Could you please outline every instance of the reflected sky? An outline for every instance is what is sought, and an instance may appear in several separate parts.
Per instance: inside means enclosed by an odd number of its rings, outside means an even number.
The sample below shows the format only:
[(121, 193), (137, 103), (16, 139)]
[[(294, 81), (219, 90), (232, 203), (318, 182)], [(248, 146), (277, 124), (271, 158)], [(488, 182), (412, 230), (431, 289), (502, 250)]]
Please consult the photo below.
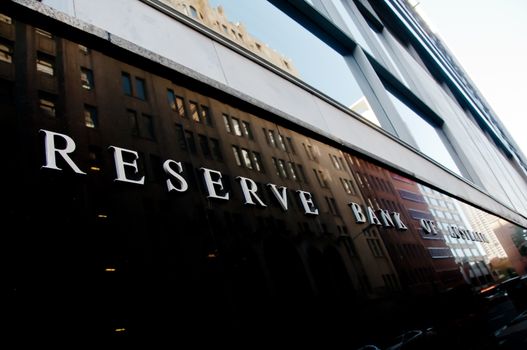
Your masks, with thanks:
[(455, 173), (461, 176), (461, 172), (460, 172), (448, 150), (439, 136), (436, 128), (431, 125), (399, 99), (387, 91), (390, 98), (394, 104), (401, 117), (407, 126), (416, 143), (419, 150), (442, 165), (446, 167)]
[(239, 0), (209, 0), (211, 6), (216, 7), (220, 5), (224, 8), (227, 18), (233, 23), (242, 22), (249, 33), (286, 57), (292, 59), (294, 65), (300, 73), (300, 78), (322, 92), (348, 107), (358, 101), (363, 95), (360, 89), (342, 56), (271, 4), (264, 0), (243, 1)]

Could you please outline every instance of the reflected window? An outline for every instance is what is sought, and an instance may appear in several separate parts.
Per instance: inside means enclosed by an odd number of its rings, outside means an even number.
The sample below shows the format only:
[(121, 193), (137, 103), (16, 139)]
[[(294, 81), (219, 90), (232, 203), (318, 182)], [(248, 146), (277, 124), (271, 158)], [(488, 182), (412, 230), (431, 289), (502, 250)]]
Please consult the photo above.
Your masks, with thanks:
[(260, 153), (256, 152), (252, 152), (253, 160), (253, 162), (255, 166), (255, 168), (258, 172), (265, 173), (265, 170), (263, 166), (263, 162)]
[(126, 112), (127, 113), (127, 117), (131, 133), (132, 136), (139, 136), (139, 127), (137, 117), (137, 113), (133, 110), (128, 109)]
[(79, 44), (78, 43), (79, 50), (82, 54), (87, 55), (89, 52), (89, 48), (83, 45)]
[(39, 108), (41, 112), (45, 115), (49, 117), (56, 117), (56, 97), (50, 94), (42, 92), (39, 92)]
[(189, 104), (189, 109), (190, 115), (193, 121), (200, 123), (201, 121), (199, 115), (198, 106), (196, 102), (190, 101)]
[(298, 173), (300, 180), (307, 184), (309, 183), (304, 171), (303, 166), (300, 164), (296, 164), (296, 167), (298, 171)]
[(0, 12), (0, 23), (11, 24), (12, 24), (12, 18), (4, 14), (1, 14)]
[(37, 55), (36, 69), (38, 71), (51, 76), (54, 76), (54, 59), (53, 57), (39, 52)]
[(98, 126), (98, 118), (97, 111), (96, 107), (91, 106), (89, 105), (85, 105), (84, 108), (84, 123), (87, 128), (97, 128)]
[(242, 156), (243, 162), (246, 168), (253, 169), (253, 166), (251, 160), (250, 154), (248, 150), (246, 149), (241, 149)]
[(129, 74), (125, 72), (122, 72), (121, 77), (121, 82), (123, 91), (125, 95), (130, 96), (132, 95), (132, 88), (131, 79)]
[(146, 100), (146, 89), (145, 80), (140, 78), (137, 78), (135, 79), (136, 83), (136, 97), (142, 100)]
[(240, 123), (238, 119), (236, 118), (231, 118), (232, 122), (232, 123), (234, 134), (238, 136), (242, 136), (243, 135), (241, 129)]
[(442, 165), (459, 175), (462, 175), (439, 134), (442, 133), (441, 129), (432, 125), (431, 123), (424, 119), (405, 103), (388, 91), (387, 91), (390, 98), (410, 132), (419, 150)]
[(315, 169), (313, 169), (313, 171), (317, 180), (322, 188), (327, 188), (328, 186), (323, 171)]
[(39, 28), (35, 28), (35, 33), (43, 37), (50, 39), (54, 38), (53, 37), (52, 33), (49, 32), (41, 29)]
[(223, 160), (223, 157), (220, 144), (218, 140), (214, 138), (210, 138), (211, 146), (211, 152), (214, 159), (221, 161)]
[(191, 17), (195, 19), (198, 19), (198, 13), (196, 9), (192, 6), (189, 6), (190, 14)]
[(187, 147), (188, 145), (188, 149), (191, 153), (195, 154), (197, 150), (196, 147), (195, 139), (194, 138), (194, 134), (190, 131), (186, 130), (184, 131)]
[(238, 147), (233, 145), (232, 147), (233, 153), (235, 160), (236, 164), (241, 167), (242, 165), (242, 160), (240, 150)]
[(146, 114), (142, 114), (142, 131), (143, 135), (142, 136), (146, 138), (151, 140), (155, 140), (155, 136), (153, 119), (152, 116)]
[(294, 163), (293, 163), (289, 161), (288, 163), (287, 161), (287, 165), (289, 173), (290, 174), (292, 179), (296, 181), (298, 181), (298, 177), (297, 172), (296, 172)]
[(198, 137), (200, 145), (202, 152), (205, 157), (210, 158), (211, 156), (211, 151), (209, 145), (208, 139), (205, 135), (199, 134), (198, 133)]
[(248, 138), (252, 140), (253, 138), (253, 137), (250, 125), (248, 122), (244, 121), (242, 121), (242, 126), (243, 132)]
[(278, 169), (281, 177), (286, 178), (286, 179), (289, 178), (288, 174), (287, 174), (285, 161), (281, 159), (278, 159)]
[(178, 96), (176, 96), (176, 106), (178, 115), (183, 118), (186, 118), (186, 112), (184, 100), (182, 97)]
[(173, 111), (176, 111), (176, 98), (173, 90), (169, 89), (167, 89), (167, 98), (169, 106)]
[(92, 171), (100, 171), (102, 166), (102, 153), (100, 148), (96, 146), (90, 144), (88, 153), (89, 165), (89, 169)]
[(229, 118), (226, 114), (222, 114), (222, 118), (224, 123), (225, 128), (228, 133), (232, 133), (232, 127), (231, 127)]
[(200, 116), (201, 114), (201, 121), (208, 126), (212, 127), (213, 126), (212, 121), (211, 114), (208, 106), (202, 105), (201, 104), (200, 112), (201, 110)]
[(0, 61), (8, 63), (12, 63), (13, 49), (13, 45), (9, 42), (2, 39), (0, 39)]
[(180, 149), (185, 150), (187, 150), (187, 145), (186, 145), (184, 129), (182, 125), (180, 124), (175, 124), (176, 130), (176, 138), (178, 142)]
[(81, 67), (80, 77), (81, 79), (81, 87), (87, 90), (92, 90), (94, 87), (94, 81), (93, 74), (92, 70), (91, 70), (87, 68)]

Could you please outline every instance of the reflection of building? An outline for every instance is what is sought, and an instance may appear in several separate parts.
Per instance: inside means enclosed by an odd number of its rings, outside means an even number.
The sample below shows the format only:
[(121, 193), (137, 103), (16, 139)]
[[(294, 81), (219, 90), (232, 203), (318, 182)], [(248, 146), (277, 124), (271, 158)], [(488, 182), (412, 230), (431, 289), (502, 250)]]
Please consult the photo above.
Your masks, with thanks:
[(251, 35), (245, 27), (243, 23), (236, 23), (230, 22), (221, 5), (216, 8), (212, 8), (209, 4), (208, 0), (161, 0), (166, 4), (221, 34), (228, 39), (247, 49), (269, 62), (295, 76), (300, 75), (291, 59), (285, 57), (261, 41)]
[[(387, 230), (380, 235), (399, 277), (401, 285), (406, 291), (414, 293), (429, 293), (433, 288), (432, 284), (435, 277), (432, 261), (425, 249), (414, 226), (409, 226), (408, 231), (400, 232), (396, 230)], [(410, 222), (410, 218), (404, 208), (396, 191), (391, 183), (389, 171), (373, 164), (363, 161), (356, 157), (348, 157), (361, 192), (364, 196), (364, 201), (373, 208), (383, 208), (391, 211), (400, 212), (405, 223)]]
[[(423, 239), (415, 218), (433, 218), (415, 183), (426, 183), (523, 224), (521, 197), (523, 183), (513, 153), (510, 158), (478, 159), (479, 145), (486, 145), (485, 154), (500, 154), (510, 143), (501, 144), (497, 134), (449, 82), (449, 76), (430, 77), (427, 72), (413, 72), (422, 64), (432, 64), (430, 72), (442, 72), (431, 58), (401, 63), (400, 72), (417, 74), (401, 82), (378, 58), (380, 50), (368, 56), (328, 18), (303, 1), (245, 1), (282, 19), (288, 27), (309, 36), (331, 62), (343, 62), (336, 74), (359, 86), (384, 125), (393, 121), (394, 128), (381, 129), (364, 121), (323, 91), (260, 60), (246, 48), (201, 24), (198, 5), (186, 8), (192, 20), (158, 0), (92, 1), (0, 1), (0, 148), (4, 150), (1, 193), (9, 208), (0, 213), (0, 220), (15, 231), (1, 235), (3, 282), (7, 284), (8, 326), (17, 327), (17, 335), (29, 329), (59, 340), (66, 334), (82, 339), (112, 340), (158, 339), (176, 347), (198, 332), (215, 341), (236, 334), (274, 341), (305, 334), (345, 343), (356, 349), (365, 338), (378, 340), (379, 329), (391, 336), (411, 327), (423, 329), (433, 323), (463, 325), (457, 321), (471, 314), (473, 304), (463, 288), (451, 290), (460, 275), (443, 241)], [(420, 153), (407, 142), (383, 83), (435, 119), (435, 127), (448, 126), (467, 177), (464, 181)], [(508, 169), (500, 184), (516, 188), (513, 206), (495, 199), (505, 198), (492, 171)], [(361, 29), (382, 30), (387, 40), (399, 22), (391, 17), (384, 28), (378, 21)], [(409, 227), (382, 224), (372, 219), (376, 209), (385, 208), (383, 220), (399, 218)], [(308, 69), (325, 77), (334, 67), (316, 59), (316, 50), (311, 50), (316, 63)], [(287, 31), (271, 18), (262, 16), (266, 29), (287, 38)], [(362, 16), (373, 8), (363, 6), (354, 19), (383, 21), (383, 14)], [(367, 220), (358, 220), (349, 205), (353, 201), (371, 217)], [(400, 3), (371, 1), (371, 7)], [(341, 1), (313, 1), (326, 7)], [(405, 55), (424, 53), (409, 46)], [(345, 1), (349, 8), (356, 5), (365, 1)], [(322, 82), (342, 88), (333, 79)], [(46, 3), (65, 11), (59, 14)], [(422, 82), (418, 89), (407, 82)], [(461, 328), (455, 337), (467, 334)], [(408, 46), (419, 41), (405, 40)], [(483, 138), (493, 134), (492, 142)]]
[(486, 254), (486, 263), (489, 263), (493, 259), (497, 258), (498, 259), (507, 258), (507, 254), (492, 228), (496, 226), (497, 218), (484, 212), (465, 204), (460, 204), (465, 213), (470, 224), (474, 229), (483, 233), (490, 243), (481, 245)]
[(521, 254), (518, 244), (515, 240), (515, 236), (519, 236), (524, 240), (523, 234), (524, 230), (502, 219), (498, 219), (493, 222), (492, 226), (491, 226), (496, 236), (507, 255), (509, 263), (518, 275), (523, 275), (527, 273), (527, 260), (526, 256)]
[(460, 238), (455, 238), (450, 236), (449, 226), (454, 225), (458, 227), (466, 227), (471, 230), (471, 227), (466, 225), (462, 218), (459, 207), (457, 207), (454, 200), (447, 196), (425, 186), (419, 185), (423, 197), (428, 205), (437, 225), (437, 227), (446, 243), (451, 250), (464, 276), (472, 285), (477, 286), (485, 285), (493, 280), (486, 264), (489, 260), (483, 251), (482, 244), (469, 239), (468, 237)]
[(412, 226), (418, 234), (427, 253), (432, 259), (432, 263), (434, 271), (439, 277), (442, 284), (447, 287), (452, 287), (460, 285), (463, 279), (450, 248), (447, 245), (442, 235), (428, 234), (421, 228), (420, 220), (432, 220), (434, 219), (427, 203), (424, 199), (416, 182), (404, 177), (391, 172), (390, 180), (403, 206), (406, 210), (410, 219), (408, 226)]

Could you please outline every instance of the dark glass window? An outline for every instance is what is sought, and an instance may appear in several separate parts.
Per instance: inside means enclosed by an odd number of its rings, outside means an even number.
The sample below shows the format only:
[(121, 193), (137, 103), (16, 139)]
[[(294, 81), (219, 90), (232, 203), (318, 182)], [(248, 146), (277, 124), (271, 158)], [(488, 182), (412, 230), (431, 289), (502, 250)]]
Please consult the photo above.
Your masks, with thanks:
[(211, 157), (211, 151), (210, 149), (208, 140), (206, 136), (199, 134), (198, 133), (198, 137), (200, 145), (202, 152), (205, 157)]
[(153, 140), (155, 140), (155, 135), (153, 118), (149, 115), (143, 114), (142, 117), (142, 129), (143, 137)]
[(208, 106), (202, 105), (201, 106), (201, 120), (208, 126), (213, 126), (212, 121), (211, 114)]
[(89, 105), (85, 105), (84, 108), (84, 122), (86, 127), (91, 128), (97, 128), (98, 126), (98, 120), (97, 109), (94, 107)]
[(167, 89), (167, 98), (170, 108), (174, 111), (176, 111), (176, 98), (173, 90), (169, 89)]
[(158, 155), (150, 154), (150, 163), (152, 179), (154, 182), (158, 182), (162, 180), (164, 176), (163, 172), (161, 159)]
[(81, 71), (80, 75), (81, 79), (81, 85), (84, 89), (88, 90), (92, 90), (94, 87), (94, 81), (93, 74), (92, 70), (91, 70), (87, 68), (81, 67)]
[(138, 136), (139, 134), (139, 129), (137, 117), (137, 113), (133, 110), (128, 110), (126, 111), (130, 129), (133, 136)]
[(136, 97), (142, 100), (146, 100), (147, 96), (146, 93), (146, 89), (145, 80), (140, 78), (138, 78), (136, 77), (135, 81), (136, 83), (136, 87), (135, 85), (136, 91)]
[(187, 145), (190, 152), (195, 154), (196, 152), (196, 144), (195, 142), (193, 133), (190, 131), (186, 130), (184, 131), (186, 142), (187, 140)]
[(253, 138), (253, 137), (250, 125), (248, 122), (244, 121), (242, 121), (242, 126), (243, 132), (248, 138), (252, 140)]
[(121, 78), (123, 92), (128, 96), (132, 96), (132, 87), (130, 75), (128, 73), (122, 72), (122, 74)]
[(290, 137), (286, 137), (288, 144), (290, 152), (294, 154), (296, 153), (295, 150), (292, 139)]
[(213, 138), (210, 138), (211, 146), (211, 151), (214, 158), (221, 161), (223, 160), (223, 156), (221, 150), (220, 144), (218, 140)]
[(324, 173), (321, 170), (313, 169), (315, 175), (321, 187), (326, 188), (328, 187), (327, 182), (326, 182)]
[(184, 131), (183, 126), (179, 124), (175, 124), (176, 130), (176, 137), (179, 145), (182, 150), (187, 150), (187, 146), (185, 140), (185, 135)]
[(100, 148), (96, 146), (90, 145), (88, 151), (89, 169), (92, 171), (99, 171), (101, 170), (102, 162), (102, 153)]
[(297, 168), (299, 177), (304, 183), (308, 183), (308, 180), (306, 176), (302, 165), (298, 164), (297, 163)]

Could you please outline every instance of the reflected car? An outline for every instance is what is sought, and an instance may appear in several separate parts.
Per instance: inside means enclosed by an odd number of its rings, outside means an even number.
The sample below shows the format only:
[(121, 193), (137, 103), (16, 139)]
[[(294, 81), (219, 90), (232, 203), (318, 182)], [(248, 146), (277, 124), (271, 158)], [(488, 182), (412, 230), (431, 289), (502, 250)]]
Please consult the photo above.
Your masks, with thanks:
[(504, 326), (497, 330), (494, 334), (496, 340), (498, 345), (502, 347), (508, 347), (515, 348), (520, 345), (525, 346), (527, 343), (527, 310), (525, 310), (517, 316)]

